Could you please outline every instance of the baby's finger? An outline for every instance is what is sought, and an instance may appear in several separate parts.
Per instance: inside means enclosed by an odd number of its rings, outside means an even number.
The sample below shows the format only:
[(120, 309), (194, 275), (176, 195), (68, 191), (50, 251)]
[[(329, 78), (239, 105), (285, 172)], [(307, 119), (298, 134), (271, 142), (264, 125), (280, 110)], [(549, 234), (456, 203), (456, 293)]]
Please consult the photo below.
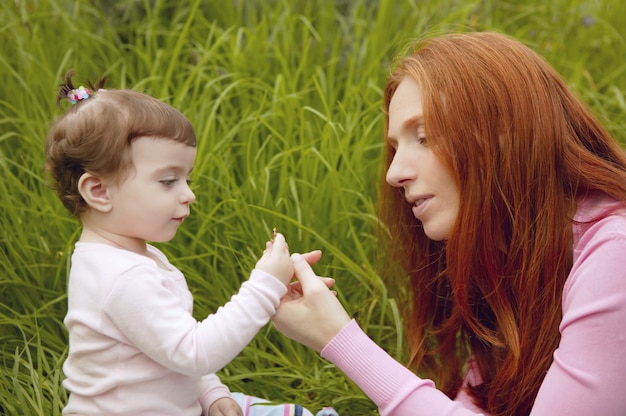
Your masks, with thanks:
[(285, 238), (281, 233), (277, 233), (272, 242), (271, 241), (272, 247), (270, 250), (271, 251), (277, 250), (277, 252), (286, 251), (288, 250), (288, 247)]
[(270, 252), (272, 247), (272, 243), (271, 241), (267, 241), (265, 245), (265, 248), (262, 254), (262, 257), (266, 257)]

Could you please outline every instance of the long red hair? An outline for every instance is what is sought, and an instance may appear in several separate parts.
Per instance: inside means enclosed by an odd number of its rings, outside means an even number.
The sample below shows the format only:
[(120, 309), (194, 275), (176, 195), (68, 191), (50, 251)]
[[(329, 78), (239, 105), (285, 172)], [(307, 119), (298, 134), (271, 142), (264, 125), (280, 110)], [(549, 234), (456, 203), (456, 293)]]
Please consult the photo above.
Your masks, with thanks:
[[(410, 306), (406, 318), (411, 368), (435, 380), (439, 388), (452, 398), (459, 391), (468, 359), (473, 355), (484, 382), (470, 391), (479, 406), (495, 415), (528, 415), (558, 343), (562, 290), (572, 265), (572, 221), (578, 198), (595, 189), (619, 200), (626, 200), (626, 158), (623, 150), (573, 93), (551, 66), (526, 46), (502, 34), (483, 32), (440, 36), (420, 42), (410, 55), (399, 61), (388, 81), (384, 95), (386, 112), (397, 86), (405, 76), (418, 81), (423, 97), (424, 123), (429, 145), (458, 181), (461, 202), (458, 217), (447, 241), (437, 242), (429, 240), (404, 199), (403, 191), (384, 184), (381, 197), (381, 219), (393, 239), (389, 253), (410, 279)], [(386, 144), (387, 168), (394, 155), (394, 149)]]

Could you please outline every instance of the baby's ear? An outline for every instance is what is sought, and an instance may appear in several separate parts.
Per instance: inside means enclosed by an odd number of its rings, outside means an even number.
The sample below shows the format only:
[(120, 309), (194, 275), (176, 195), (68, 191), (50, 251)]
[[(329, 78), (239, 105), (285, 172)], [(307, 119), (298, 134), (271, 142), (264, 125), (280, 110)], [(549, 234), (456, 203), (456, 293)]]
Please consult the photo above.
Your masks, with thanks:
[(80, 178), (78, 184), (78, 190), (82, 197), (90, 208), (102, 212), (109, 212), (112, 207), (106, 184), (101, 178), (89, 173), (84, 173)]

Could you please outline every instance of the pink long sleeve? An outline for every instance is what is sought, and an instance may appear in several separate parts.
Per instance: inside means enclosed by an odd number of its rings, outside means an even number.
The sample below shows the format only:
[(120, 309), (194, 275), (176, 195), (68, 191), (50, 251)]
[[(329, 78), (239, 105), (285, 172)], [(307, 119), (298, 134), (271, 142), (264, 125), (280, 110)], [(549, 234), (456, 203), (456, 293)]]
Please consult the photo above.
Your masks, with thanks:
[(322, 351), (322, 356), (335, 364), (351, 379), (358, 385), (379, 408), (380, 415), (407, 416), (459, 416), (480, 414), (471, 411), (464, 407), (462, 403), (450, 400), (443, 393), (436, 389), (434, 383), (430, 380), (421, 379), (401, 364), (395, 360), (376, 344), (361, 330), (356, 321), (352, 320)]
[(626, 222), (624, 207), (608, 200), (596, 197), (584, 202), (576, 217), (577, 221), (585, 221), (602, 212), (618, 210), (618, 215), (612, 215), (593, 225), (580, 225), (575, 229), (574, 264), (564, 288), (563, 301), (563, 317), (559, 328), (561, 333), (560, 345), (554, 353), (554, 359), (539, 392), (531, 414), (536, 416), (543, 415), (626, 415), (626, 396), (623, 391), (626, 378)]
[[(609, 199), (596, 196), (580, 202), (575, 221), (584, 223), (606, 213), (614, 214), (590, 225), (574, 223), (574, 264), (565, 286), (562, 300), (563, 316), (560, 326), (561, 338), (559, 347), (555, 350), (553, 362), (539, 390), (531, 415), (536, 416), (559, 416), (626, 415), (626, 395), (623, 390), (626, 379), (626, 284), (626, 215), (624, 206)], [(383, 351), (352, 321), (322, 350), (322, 355), (336, 365), (361, 387), (379, 408), (381, 416), (455, 416), (480, 414), (467, 395), (462, 393), (453, 401), (436, 389), (433, 382), (419, 378)]]

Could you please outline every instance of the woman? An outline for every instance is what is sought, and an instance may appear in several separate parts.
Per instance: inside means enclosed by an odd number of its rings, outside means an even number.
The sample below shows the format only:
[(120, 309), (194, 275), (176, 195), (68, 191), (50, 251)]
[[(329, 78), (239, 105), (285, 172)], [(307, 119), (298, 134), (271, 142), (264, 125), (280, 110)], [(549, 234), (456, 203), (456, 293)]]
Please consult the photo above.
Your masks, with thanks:
[(409, 276), (411, 298), (405, 321), (410, 352), (409, 371), (376, 346), (348, 315), (323, 282), (315, 277), (307, 262), (294, 255), (297, 279), (272, 321), (284, 334), (317, 350), (352, 378), (379, 407), (381, 415), (626, 415), (626, 396), (622, 392), (626, 376), (626, 221), (626, 157), (621, 147), (543, 59), (520, 43), (498, 33), (469, 33), (442, 36), (423, 41), (394, 69), (385, 88), (386, 130), (386, 185), (382, 191), (381, 218), (394, 236), (390, 258), (402, 266), (402, 277)]

